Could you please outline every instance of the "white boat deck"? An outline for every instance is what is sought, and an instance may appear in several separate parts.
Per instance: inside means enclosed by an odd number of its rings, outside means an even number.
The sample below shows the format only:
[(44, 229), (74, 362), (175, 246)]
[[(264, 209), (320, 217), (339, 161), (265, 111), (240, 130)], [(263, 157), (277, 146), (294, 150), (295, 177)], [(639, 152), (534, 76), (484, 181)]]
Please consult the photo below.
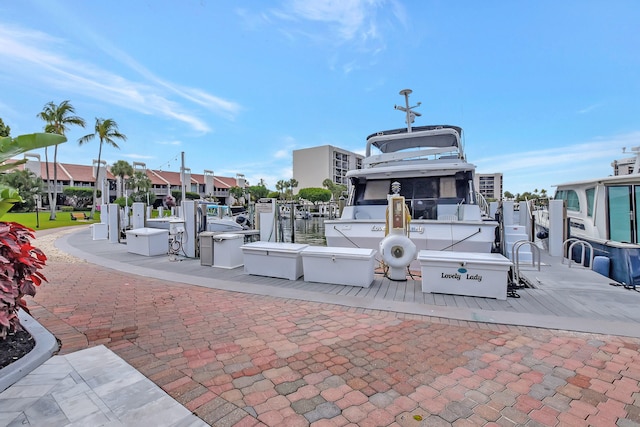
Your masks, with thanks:
[(56, 246), (73, 255), (91, 262), (118, 270), (161, 279), (226, 290), (350, 306), (365, 309), (373, 309), (454, 319), (464, 321), (475, 321), (640, 337), (640, 292), (609, 284), (611, 280), (591, 271), (574, 266), (570, 268), (556, 260), (544, 258), (541, 271), (525, 268), (522, 273), (536, 287), (517, 289), (518, 298), (510, 297), (505, 300), (454, 295), (422, 293), (419, 273), (405, 282), (392, 281), (377, 273), (369, 288), (307, 282), (303, 279), (291, 280), (249, 275), (242, 268), (228, 269), (202, 266), (199, 259), (181, 259), (171, 262), (168, 256), (146, 257), (128, 253), (125, 244), (109, 243), (105, 240), (92, 241), (89, 228), (65, 235), (56, 241)]

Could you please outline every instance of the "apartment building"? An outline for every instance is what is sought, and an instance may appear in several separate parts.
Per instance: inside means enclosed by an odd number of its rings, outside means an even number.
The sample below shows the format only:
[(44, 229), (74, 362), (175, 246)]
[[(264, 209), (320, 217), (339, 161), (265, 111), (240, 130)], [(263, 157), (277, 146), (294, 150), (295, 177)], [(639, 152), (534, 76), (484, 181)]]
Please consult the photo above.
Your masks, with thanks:
[[(232, 196), (229, 189), (236, 186), (247, 186), (244, 176), (239, 174), (235, 177), (229, 177), (215, 176), (212, 170), (205, 170), (202, 174), (192, 173), (189, 168), (184, 168), (185, 191), (197, 193), (202, 197), (216, 197), (222, 204), (232, 204)], [(96, 184), (97, 166), (95, 159), (92, 166), (63, 163), (57, 162), (57, 192), (59, 196), (58, 204), (62, 205), (64, 201), (63, 190), (67, 187), (88, 187), (93, 189)], [(177, 172), (147, 169), (145, 163), (133, 162), (134, 171), (143, 171), (153, 184), (151, 190), (159, 201), (173, 191), (181, 191), (182, 187), (181, 173)], [(49, 179), (47, 183), (47, 175), (46, 162), (42, 161), (39, 155), (27, 153), (24, 157), (28, 160), (24, 165), (20, 165), (17, 169), (28, 169), (45, 181), (45, 185), (52, 191), (54, 184), (54, 173), (53, 162), (49, 162)], [(107, 195), (106, 199), (110, 202), (118, 198), (117, 187), (117, 182), (119, 178), (111, 173), (109, 165), (101, 161), (99, 189)]]
[(614, 176), (625, 175), (633, 174), (636, 163), (636, 159), (634, 156), (629, 158), (619, 159), (610, 164), (613, 168), (613, 172)]
[(348, 185), (347, 181), (345, 177), (347, 171), (362, 168), (362, 162), (364, 156), (336, 147), (329, 145), (325, 145), (303, 149), (293, 151), (293, 178), (298, 181), (298, 188), (304, 188), (315, 187), (322, 188), (322, 184), (325, 179), (331, 179), (334, 183)]
[(485, 174), (475, 173), (474, 183), (475, 189), (487, 199), (502, 200), (503, 190), (503, 174), (501, 173)]

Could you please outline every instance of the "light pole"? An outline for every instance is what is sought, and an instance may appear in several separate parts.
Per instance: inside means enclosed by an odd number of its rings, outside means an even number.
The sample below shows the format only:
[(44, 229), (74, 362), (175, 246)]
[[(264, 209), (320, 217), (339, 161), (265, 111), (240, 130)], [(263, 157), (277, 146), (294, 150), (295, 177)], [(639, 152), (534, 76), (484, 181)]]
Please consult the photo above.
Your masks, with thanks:
[(41, 200), (40, 195), (36, 194), (34, 196), (36, 204), (35, 208), (36, 210), (36, 228), (39, 228), (39, 209), (41, 205)]

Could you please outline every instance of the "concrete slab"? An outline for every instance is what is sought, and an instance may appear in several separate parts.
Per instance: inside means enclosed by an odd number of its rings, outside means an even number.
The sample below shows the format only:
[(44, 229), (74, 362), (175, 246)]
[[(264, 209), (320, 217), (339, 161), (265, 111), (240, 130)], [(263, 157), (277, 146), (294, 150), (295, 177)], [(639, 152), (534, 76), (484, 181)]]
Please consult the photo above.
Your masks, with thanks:
[(107, 348), (101, 345), (62, 356), (54, 356), (0, 394), (0, 425), (46, 425), (50, 426), (81, 425), (185, 425), (197, 427), (208, 425), (168, 395), (160, 388)]

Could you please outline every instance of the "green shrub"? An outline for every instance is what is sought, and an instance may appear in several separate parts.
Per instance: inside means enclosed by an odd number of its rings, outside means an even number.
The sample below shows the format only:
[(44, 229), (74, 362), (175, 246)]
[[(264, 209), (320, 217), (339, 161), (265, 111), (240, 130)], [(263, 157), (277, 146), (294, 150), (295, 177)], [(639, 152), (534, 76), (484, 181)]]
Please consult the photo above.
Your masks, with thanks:
[(134, 202), (132, 198), (130, 197), (129, 196), (126, 200), (125, 197), (120, 197), (116, 199), (115, 199), (113, 203), (116, 204), (117, 204), (122, 208), (124, 208), (128, 203), (128, 206), (132, 206), (132, 205)]

